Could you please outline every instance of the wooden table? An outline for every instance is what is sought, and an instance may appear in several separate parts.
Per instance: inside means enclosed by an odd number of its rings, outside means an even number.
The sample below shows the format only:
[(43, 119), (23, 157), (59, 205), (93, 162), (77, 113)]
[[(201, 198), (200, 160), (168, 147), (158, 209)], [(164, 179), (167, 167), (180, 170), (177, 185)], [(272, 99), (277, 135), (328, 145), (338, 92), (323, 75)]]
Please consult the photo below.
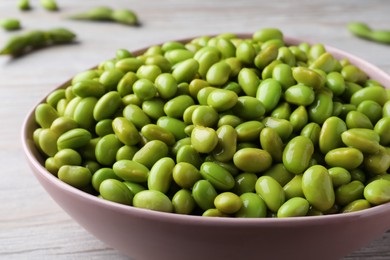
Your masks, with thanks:
[[(39, 5), (39, 1), (31, 1), (33, 9), (27, 12), (22, 12), (17, 9), (15, 0), (0, 0), (0, 18), (11, 17), (19, 18), (23, 26), (23, 32), (34, 29), (47, 29), (55, 27), (68, 27), (78, 34), (78, 43), (43, 49), (19, 59), (13, 60), (6, 57), (0, 57), (0, 166), (0, 259), (127, 259), (122, 254), (100, 242), (78, 225), (60, 208), (56, 205), (35, 179), (27, 165), (21, 146), (20, 135), (23, 120), (29, 111), (53, 88), (77, 73), (91, 67), (104, 60), (113, 57), (116, 49), (125, 48), (132, 50), (170, 40), (224, 32), (246, 32), (251, 33), (262, 27), (278, 27), (287, 35), (331, 45), (350, 52), (376, 65), (383, 70), (390, 74), (390, 47), (355, 38), (346, 29), (345, 24), (351, 21), (365, 21), (374, 28), (383, 29), (390, 29), (390, 1), (382, 0), (339, 1), (335, 0), (308, 1), (218, 0), (190, 0), (186, 1), (174, 0), (161, 1), (157, 0), (112, 1), (94, 0), (58, 0), (61, 12), (47, 12)], [(79, 22), (65, 19), (68, 15), (97, 6), (109, 5), (115, 8), (130, 8), (136, 11), (142, 24), (141, 27), (136, 28), (110, 23)], [(390, 233), (387, 233), (373, 243), (344, 259), (390, 259)], [(8, 37), (18, 32), (7, 32), (0, 30), (0, 45), (3, 45)]]

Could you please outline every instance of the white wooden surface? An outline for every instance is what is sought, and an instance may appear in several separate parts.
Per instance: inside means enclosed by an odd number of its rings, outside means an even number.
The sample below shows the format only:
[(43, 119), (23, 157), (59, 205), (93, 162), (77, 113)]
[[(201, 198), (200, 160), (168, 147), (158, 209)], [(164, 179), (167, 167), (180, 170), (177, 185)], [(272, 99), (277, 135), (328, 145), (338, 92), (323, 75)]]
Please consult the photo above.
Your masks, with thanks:
[[(43, 49), (17, 60), (12, 60), (7, 57), (0, 57), (0, 226), (0, 259), (127, 259), (122, 254), (108, 247), (85, 231), (54, 203), (35, 179), (27, 165), (21, 148), (20, 133), (22, 122), (29, 110), (49, 91), (76, 73), (91, 67), (103, 60), (113, 57), (116, 49), (125, 48), (132, 50), (149, 45), (171, 40), (201, 35), (225, 32), (252, 32), (263, 27), (278, 27), (287, 35), (304, 38), (331, 45), (350, 52), (374, 64), (390, 74), (390, 46), (377, 44), (355, 38), (345, 28), (346, 23), (352, 21), (365, 21), (375, 28), (382, 29), (390, 29), (390, 0), (353, 1), (323, 0), (319, 1), (305, 0), (297, 1), (285, 0), (281, 1), (245, 0), (164, 0), (105, 1), (101, 0), (56, 0), (61, 8), (61, 12), (47, 12), (40, 7), (38, 0), (30, 0), (34, 9), (28, 12), (21, 12), (17, 9), (15, 0), (0, 0), (0, 18), (13, 17), (21, 19), (24, 31), (35, 29), (45, 29), (64, 26), (78, 33), (78, 44)], [(138, 13), (142, 26), (135, 28), (109, 23), (96, 23), (65, 20), (67, 15), (101, 5), (108, 5), (115, 8), (124, 7), (132, 9)], [(387, 233), (373, 243), (344, 259), (390, 259), (390, 234)], [(0, 45), (4, 44), (7, 38), (14, 33), (0, 31)]]

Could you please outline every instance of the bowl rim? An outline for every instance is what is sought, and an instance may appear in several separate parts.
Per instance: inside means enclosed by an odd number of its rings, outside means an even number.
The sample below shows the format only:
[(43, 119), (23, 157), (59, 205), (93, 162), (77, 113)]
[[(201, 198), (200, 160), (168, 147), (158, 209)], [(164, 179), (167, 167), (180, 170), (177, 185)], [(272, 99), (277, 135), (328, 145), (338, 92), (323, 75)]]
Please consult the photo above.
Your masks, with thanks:
[[(110, 210), (140, 217), (151, 220), (157, 220), (161, 222), (169, 222), (179, 224), (186, 224), (191, 223), (195, 225), (222, 226), (285, 226), (293, 224), (296, 225), (313, 225), (324, 224), (328, 222), (341, 222), (347, 219), (354, 220), (390, 211), (390, 202), (380, 205), (374, 206), (370, 208), (354, 212), (324, 215), (318, 216), (308, 216), (285, 218), (245, 218), (223, 217), (206, 217), (195, 215), (187, 215), (149, 210), (121, 204), (102, 199), (64, 183), (45, 169), (43, 165), (43, 159), (34, 144), (32, 136), (35, 124), (34, 113), (36, 107), (45, 101), (46, 97), (53, 91), (57, 89), (64, 88), (70, 84), (70, 79), (52, 90), (39, 102), (30, 110), (23, 121), (21, 135), (22, 147), (26, 158), (33, 170), (36, 178), (41, 177), (46, 181), (68, 194), (90, 202), (95, 206), (108, 208)], [(370, 78), (372, 77), (379, 82), (386, 88), (390, 89), (390, 76), (385, 72), (374, 65), (354, 55), (329, 45), (323, 44), (327, 51), (331, 53), (336, 59), (346, 58), (353, 64), (357, 65), (365, 71)], [(288, 36), (284, 36), (284, 41), (289, 45), (296, 45), (303, 42), (309, 43), (311, 45), (316, 43), (310, 40), (300, 39)], [(137, 56), (144, 52), (151, 45), (131, 52)], [(237, 37), (242, 38), (249, 38), (253, 34), (245, 33), (236, 33)], [(173, 41), (185, 43), (197, 38), (196, 36)], [(211, 37), (216, 35), (207, 35)]]

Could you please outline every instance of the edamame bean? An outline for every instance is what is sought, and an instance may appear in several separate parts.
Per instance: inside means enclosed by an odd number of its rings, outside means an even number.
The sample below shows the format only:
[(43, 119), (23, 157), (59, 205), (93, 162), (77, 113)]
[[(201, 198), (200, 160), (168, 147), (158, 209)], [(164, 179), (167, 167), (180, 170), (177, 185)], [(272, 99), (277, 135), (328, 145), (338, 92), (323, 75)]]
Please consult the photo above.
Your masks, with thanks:
[(283, 163), (287, 170), (295, 174), (301, 174), (309, 167), (309, 163), (312, 156), (314, 152), (314, 147), (312, 141), (308, 137), (302, 136), (297, 136), (290, 140), (287, 144), (283, 151)]
[(144, 126), (141, 130), (141, 134), (147, 139), (151, 141), (152, 140), (159, 140), (165, 143), (169, 146), (171, 146), (175, 143), (175, 139), (172, 133), (161, 127), (157, 125), (153, 124), (149, 124)]
[(274, 129), (269, 127), (266, 127), (260, 131), (260, 143), (261, 147), (271, 155), (273, 163), (274, 162), (280, 162), (282, 161), (282, 157), (284, 146), (282, 140), (278, 134)]
[(300, 197), (304, 198), (304, 196), (302, 188), (302, 176), (304, 175), (300, 174), (302, 175), (295, 175), (288, 183), (283, 186), (283, 189), (285, 193), (286, 199), (290, 199), (296, 197)]
[(213, 157), (217, 160), (222, 162), (226, 162), (232, 160), (234, 155), (236, 151), (237, 139), (237, 133), (235, 129), (231, 126), (229, 125), (225, 125), (220, 127), (216, 131), (218, 139), (218, 143), (213, 151)]
[(122, 105), (122, 100), (118, 92), (116, 91), (110, 91), (105, 94), (99, 99), (94, 108), (93, 112), (93, 116), (96, 121), (98, 121), (112, 117)]
[(202, 178), (202, 177), (198, 169), (193, 165), (189, 163), (185, 162), (178, 162), (174, 167), (172, 171), (172, 175), (174, 182), (180, 186), (180, 187), (189, 189), (192, 188), (195, 183)]
[(255, 186), (256, 193), (259, 194), (267, 206), (267, 208), (273, 212), (278, 212), (278, 211), (281, 206), (285, 201), (285, 195), (283, 190), (279, 183), (271, 177), (267, 176), (262, 176), (258, 178), (258, 179)]
[(303, 173), (302, 182), (302, 190), (308, 202), (314, 207), (322, 212), (331, 209), (335, 202), (335, 194), (333, 188), (332, 181), (327, 169), (320, 165), (314, 165), (309, 168)]
[(214, 204), (217, 209), (223, 213), (228, 214), (233, 214), (239, 211), (243, 204), (241, 198), (237, 195), (231, 192), (224, 192), (217, 195), (214, 200)]
[(312, 87), (307, 86), (302, 84), (298, 84), (290, 87), (284, 92), (284, 98), (287, 102), (300, 106), (307, 106), (311, 104), (314, 100), (315, 98), (315, 94), (312, 88)]
[(85, 145), (91, 140), (92, 136), (90, 132), (82, 128), (74, 128), (64, 133), (57, 138), (59, 139), (55, 141), (59, 150), (62, 149), (69, 148), (74, 149), (79, 148)]
[(88, 185), (91, 181), (92, 174), (91, 174), (90, 170), (86, 168), (81, 166), (68, 165), (64, 165), (59, 168), (58, 173), (58, 178), (64, 182), (72, 186), (80, 189)]
[(104, 180), (111, 179), (115, 179), (121, 181), (122, 179), (116, 175), (112, 169), (113, 168), (101, 168), (97, 170), (92, 176), (91, 182), (94, 189), (99, 192), (99, 189), (101, 184)]
[(362, 210), (367, 209), (371, 207), (370, 203), (367, 200), (363, 199), (359, 199), (354, 201), (353, 201), (348, 204), (343, 208), (341, 212), (344, 213), (353, 212)]
[(192, 195), (196, 203), (201, 209), (205, 211), (209, 209), (214, 208), (214, 200), (217, 195), (217, 193), (215, 189), (211, 183), (209, 181), (205, 180), (198, 180), (194, 185), (192, 191)]
[(266, 217), (267, 211), (267, 207), (265, 203), (261, 197), (258, 194), (250, 192), (246, 192), (248, 193), (243, 193), (240, 197), (242, 201), (242, 205), (240, 209), (235, 215), (237, 217), (251, 218)]
[(221, 111), (225, 111), (230, 109), (234, 107), (238, 101), (238, 97), (236, 93), (232, 91), (228, 90), (220, 89), (218, 89), (213, 91), (208, 95), (207, 100), (207, 104), (215, 109), (220, 112)]
[(373, 130), (369, 129), (358, 128), (354, 128), (343, 132), (341, 135), (342, 142), (346, 145), (352, 147), (356, 148), (365, 153), (374, 153), (378, 152), (381, 146), (380, 146), (379, 142), (380, 138), (378, 134)]
[(256, 96), (256, 98), (260, 100), (264, 106), (267, 113), (273, 110), (277, 105), (278, 104), (282, 94), (282, 88), (280, 84), (277, 80), (270, 78), (262, 81), (257, 89)]
[(363, 199), (364, 184), (359, 181), (355, 180), (349, 183), (341, 185), (341, 186), (336, 189), (335, 194), (336, 203), (341, 206), (344, 206), (358, 199)]
[(225, 191), (233, 188), (235, 182), (233, 177), (230, 172), (225, 169), (219, 165), (215, 163), (211, 162), (205, 162), (201, 165), (200, 169), (200, 173), (203, 177), (203, 178), (207, 180), (217, 189)]
[(364, 189), (364, 198), (370, 203), (374, 205), (382, 204), (390, 201), (390, 181), (384, 179), (380, 179), (378, 180), (372, 181), (371, 183), (367, 184), (365, 188)]
[(159, 191), (163, 193), (167, 193), (171, 184), (172, 179), (173, 169), (175, 165), (175, 163), (172, 159), (168, 157), (164, 157), (159, 160), (154, 164), (149, 173), (147, 180), (148, 189), (151, 190), (155, 190)]
[(153, 140), (148, 142), (135, 153), (133, 157), (133, 161), (137, 162), (145, 166), (150, 169), (151, 169), (154, 164), (160, 159), (167, 156), (168, 154), (168, 145), (163, 142), (159, 140)]
[(209, 84), (217, 86), (220, 86), (224, 84), (228, 81), (231, 72), (231, 68), (229, 64), (228, 64), (224, 61), (220, 61), (218, 62), (213, 64), (208, 70), (206, 75), (206, 79)]
[(134, 195), (133, 201), (133, 205), (138, 208), (142, 208), (152, 210), (166, 212), (172, 212), (173, 210), (173, 206), (171, 200), (163, 193), (159, 191), (153, 190), (143, 190)]
[(292, 198), (288, 200), (282, 205), (280, 207), (278, 211), (277, 212), (277, 216), (278, 218), (289, 217), (306, 216), (309, 210), (309, 203), (306, 199), (299, 197), (295, 197), (297, 198)]
[(195, 150), (199, 152), (200, 153), (208, 153), (214, 150), (218, 143), (218, 136), (215, 130), (212, 128), (200, 126), (195, 126), (191, 134), (191, 143)]
[(123, 145), (115, 134), (108, 134), (103, 137), (98, 141), (96, 145), (95, 152), (96, 159), (100, 164), (109, 166), (113, 164), (116, 160), (116, 156), (117, 152), (122, 145)]
[(363, 153), (359, 150), (355, 148), (351, 147), (340, 147), (342, 148), (337, 148), (329, 151), (325, 156), (325, 160), (328, 165), (332, 167), (341, 167), (350, 170), (357, 168), (358, 166), (362, 164), (363, 160)]
[(172, 199), (173, 211), (174, 212), (180, 214), (191, 214), (191, 213), (194, 209), (196, 205), (195, 201), (190, 191), (186, 189), (182, 189), (178, 191), (177, 191), (173, 197)]
[(347, 130), (347, 127), (344, 121), (337, 117), (328, 117), (330, 118), (326, 119), (322, 126), (319, 138), (319, 147), (322, 153), (325, 154), (331, 150), (343, 146), (343, 142), (341, 136), (341, 134)]
[[(245, 172), (259, 173), (264, 171), (268, 169), (272, 164), (272, 158), (270, 154), (266, 151), (262, 149), (254, 148), (242, 148), (235, 153), (233, 157), (233, 161), (235, 166), (241, 170)], [(257, 163), (250, 163), (255, 162)]]
[(351, 175), (349, 171), (341, 167), (333, 167), (328, 169), (329, 175), (330, 175), (332, 179), (332, 183), (334, 187), (338, 187), (342, 185), (350, 183), (351, 179)]

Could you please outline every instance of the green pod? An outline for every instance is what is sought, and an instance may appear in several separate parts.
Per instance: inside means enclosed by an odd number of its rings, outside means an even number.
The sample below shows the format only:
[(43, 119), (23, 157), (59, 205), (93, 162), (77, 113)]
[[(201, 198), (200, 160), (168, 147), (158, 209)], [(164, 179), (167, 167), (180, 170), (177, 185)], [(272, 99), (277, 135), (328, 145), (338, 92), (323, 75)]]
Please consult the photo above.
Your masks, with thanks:
[(199, 152), (200, 153), (208, 153), (214, 150), (218, 143), (218, 136), (215, 130), (212, 128), (200, 126), (195, 126), (191, 134), (191, 143), (195, 150)]
[(158, 119), (156, 124), (161, 127), (169, 131), (170, 132), (174, 135), (176, 140), (179, 140), (187, 137), (187, 136), (184, 130), (187, 125), (182, 121), (181, 120), (165, 116), (163, 117), (161, 117)]
[(359, 150), (355, 148), (351, 147), (343, 147), (341, 148), (337, 148), (330, 151), (325, 155), (325, 161), (329, 166), (334, 167), (341, 167), (350, 170), (357, 168), (358, 166), (362, 164), (363, 160), (363, 153)]
[(215, 86), (220, 86), (224, 84), (228, 81), (231, 71), (231, 67), (224, 61), (220, 61), (218, 62), (213, 64), (208, 70), (206, 74), (206, 79), (209, 84)]
[(181, 62), (177, 64), (174, 68), (172, 72), (173, 77), (175, 78), (178, 83), (186, 82), (188, 83), (194, 78), (197, 73), (199, 68), (199, 64), (196, 60), (191, 58)]
[(368, 153), (370, 154), (378, 152), (381, 146), (380, 146), (379, 142), (380, 138), (378, 134), (373, 130), (369, 129), (354, 128), (343, 132), (341, 135), (342, 142), (346, 145), (358, 149), (364, 153)]
[(281, 85), (283, 90), (285, 90), (292, 86), (296, 84), (296, 82), (294, 78), (293, 77), (291, 66), (290, 66), (287, 64), (282, 63), (280, 64), (275, 65), (272, 71), (272, 78), (278, 81)]
[(266, 151), (261, 149), (255, 148), (242, 148), (235, 153), (233, 157), (233, 161), (235, 166), (241, 170), (245, 172), (259, 173), (264, 171), (271, 167), (272, 163), (272, 158), (270, 154)]
[(302, 136), (297, 136), (290, 140), (287, 144), (283, 151), (282, 160), (283, 158), (283, 163), (287, 170), (295, 174), (300, 174), (304, 172), (309, 166), (310, 161), (314, 152), (314, 146), (312, 142), (308, 137)]
[(134, 196), (133, 201), (133, 206), (139, 208), (140, 208), (157, 211), (168, 212), (172, 212), (173, 210), (173, 206), (171, 200), (163, 193), (159, 191), (153, 190), (144, 190), (139, 192)]
[(117, 152), (122, 145), (123, 145), (115, 134), (109, 134), (105, 136), (104, 136), (98, 141), (96, 145), (95, 152), (96, 159), (100, 164), (109, 166), (113, 164), (116, 160), (116, 156)]
[(102, 181), (99, 187), (99, 192), (102, 198), (111, 201), (127, 205), (132, 205), (132, 202), (134, 195), (127, 187), (124, 183), (118, 180), (114, 179), (107, 179)]
[(121, 70), (117, 69), (113, 69), (105, 71), (100, 75), (99, 81), (105, 88), (106, 91), (112, 91), (117, 89), (117, 86), (120, 80), (123, 78), (124, 74)]
[(164, 111), (167, 116), (174, 118), (182, 118), (185, 110), (186, 109), (191, 106), (195, 104), (195, 103), (192, 97), (188, 95), (180, 95), (178, 96), (173, 98), (168, 101), (164, 106)]
[(144, 165), (148, 168), (151, 169), (154, 164), (160, 159), (167, 156), (168, 154), (168, 146), (163, 142), (159, 140), (153, 140), (149, 142), (148, 142), (134, 154), (133, 161), (140, 163)]
[[(57, 141), (56, 142), (57, 146), (59, 150), (67, 148), (76, 149), (84, 146), (91, 140), (92, 136), (90, 132), (82, 128), (75, 128), (66, 132), (59, 136)], [(40, 140), (41, 138), (41, 134), (40, 134)]]
[(378, 179), (380, 180), (375, 180), (366, 185), (364, 189), (364, 198), (370, 203), (374, 205), (377, 205), (386, 203), (390, 201), (390, 181), (383, 179)]
[(277, 212), (281, 206), (285, 201), (285, 196), (284, 191), (280, 184), (275, 180), (271, 177), (267, 176), (262, 176), (258, 178), (258, 179), (255, 186), (256, 193), (260, 195), (260, 196), (264, 201), (267, 206), (267, 208), (273, 212)]
[(76, 82), (72, 86), (72, 91), (75, 95), (83, 98), (88, 97), (93, 97), (100, 98), (105, 92), (106, 91), (104, 85), (103, 85), (99, 82), (95, 80), (84, 80)]
[(283, 186), (283, 189), (285, 193), (286, 199), (290, 199), (296, 197), (300, 197), (304, 198), (304, 196), (302, 188), (302, 176), (304, 175), (300, 174), (302, 175), (296, 175), (287, 183)]
[(157, 89), (157, 91), (162, 98), (167, 99), (173, 98), (177, 92), (178, 86), (176, 79), (170, 74), (168, 73), (164, 73), (159, 75), (158, 75), (156, 79), (155, 80), (155, 86)]
[(278, 46), (275, 44), (271, 44), (267, 46), (260, 49), (262, 50), (255, 56), (254, 61), (255, 66), (259, 69), (262, 70), (273, 61), (276, 60), (278, 53)]
[(250, 192), (254, 192), (255, 190), (255, 185), (258, 178), (256, 174), (254, 173), (242, 173), (236, 176), (235, 175), (235, 180), (234, 193), (238, 194), (239, 195)]
[(255, 141), (259, 140), (260, 133), (264, 127), (264, 124), (258, 121), (254, 120), (250, 121), (247, 121), (240, 124), (235, 127), (235, 130), (237, 134), (237, 140), (240, 142), (246, 142)]
[(279, 210), (277, 212), (277, 217), (280, 218), (289, 217), (293, 217), (306, 216), (309, 210), (309, 203), (306, 199), (299, 197), (295, 197), (297, 198), (292, 198), (288, 200), (280, 206)]
[(280, 162), (282, 161), (282, 157), (284, 146), (283, 142), (279, 135), (278, 134), (275, 129), (268, 127), (264, 127), (266, 128), (262, 129), (259, 136), (260, 142), (261, 147), (271, 155), (273, 163), (274, 162)]
[(335, 201), (335, 194), (334, 192), (331, 178), (326, 168), (320, 165), (312, 166), (305, 171), (302, 178), (302, 189), (305, 196), (308, 201), (313, 207), (322, 212), (329, 210), (334, 205)]
[(121, 97), (125, 97), (126, 95), (133, 94), (133, 88), (132, 90), (133, 85), (138, 79), (137, 75), (133, 72), (130, 71), (125, 74), (124, 75), (118, 83), (116, 88)]
[(347, 126), (349, 129), (354, 128), (364, 128), (373, 129), (373, 125), (371, 121), (366, 115), (361, 112), (357, 111), (349, 111), (346, 116), (346, 119), (345, 119)]
[(347, 26), (348, 30), (353, 34), (359, 37), (365, 38), (369, 38), (372, 32), (371, 28), (366, 24), (359, 22), (350, 22), (352, 23), (348, 23)]
[(185, 162), (178, 162), (174, 167), (172, 171), (172, 177), (176, 184), (183, 188), (187, 189), (191, 189), (198, 180), (202, 179), (202, 177), (198, 169), (193, 165), (189, 163)]
[(233, 214), (239, 211), (243, 204), (241, 198), (237, 195), (231, 192), (223, 192), (219, 194), (218, 194), (214, 200), (214, 204), (216, 209), (223, 213), (228, 214)]
[(311, 140), (314, 146), (317, 146), (319, 142), (319, 138), (321, 130), (321, 128), (318, 123), (311, 122), (302, 128), (300, 135), (307, 137)]
[(352, 178), (351, 177), (351, 173), (347, 170), (341, 167), (333, 167), (328, 169), (329, 175), (331, 176), (332, 180), (333, 186), (336, 187), (350, 183)]
[(390, 117), (385, 117), (383, 118), (382, 118), (375, 124), (374, 131), (379, 135), (380, 139), (380, 144), (386, 146), (388, 146), (390, 143)]
[(192, 213), (192, 212), (195, 208), (196, 204), (194, 199), (190, 191), (186, 189), (182, 189), (178, 191), (177, 191), (173, 197), (172, 196), (173, 212), (179, 214), (184, 214), (188, 215)]
[(112, 20), (122, 24), (133, 26), (138, 25), (138, 18), (136, 14), (136, 13), (131, 10), (127, 9), (116, 9), (118, 10), (113, 10), (111, 17)]
[(363, 101), (367, 100), (371, 100), (376, 102), (380, 105), (383, 106), (388, 100), (386, 89), (380, 86), (370, 86), (361, 89), (357, 91), (352, 95), (351, 100), (350, 99), (351, 104), (358, 105)]
[(93, 116), (96, 121), (99, 121), (108, 118), (112, 117), (122, 105), (122, 100), (118, 92), (114, 91), (109, 91), (111, 92), (108, 92), (99, 99), (94, 108), (93, 112)]
[(81, 166), (63, 165), (65, 166), (60, 167), (58, 171), (58, 178), (62, 181), (72, 186), (80, 189), (90, 184), (92, 175), (89, 169), (86, 168)]
[(13, 56), (18, 56), (23, 54), (29, 46), (29, 38), (24, 35), (14, 35), (13, 37), (9, 38), (5, 45), (1, 50), (0, 48), (0, 54), (9, 54)]
[(141, 128), (141, 133), (146, 139), (151, 140), (159, 140), (165, 143), (169, 146), (172, 146), (175, 142), (175, 138), (172, 133), (161, 127), (157, 125), (153, 124), (148, 124)]
[(116, 175), (112, 169), (113, 168), (101, 168), (97, 170), (92, 176), (91, 182), (94, 189), (99, 192), (99, 189), (101, 184), (104, 180), (111, 179), (115, 179), (121, 181), (122, 179)]
[(347, 130), (347, 127), (344, 121), (337, 117), (328, 117), (330, 118), (326, 119), (322, 126), (319, 138), (319, 146), (322, 153), (325, 154), (331, 150), (338, 148), (343, 146), (343, 142), (341, 138), (341, 134)]
[(43, 104), (39, 104), (35, 109), (35, 121), (43, 128), (49, 128), (54, 120), (58, 118), (58, 114), (56, 110), (53, 107), (46, 103), (41, 103)]
[(132, 160), (119, 160), (114, 163), (112, 167), (113, 170), (116, 175), (123, 180), (138, 183), (142, 183), (147, 181), (148, 179), (149, 173), (149, 169), (142, 164)]
[(252, 192), (246, 192), (248, 193), (243, 193), (240, 197), (242, 201), (242, 206), (239, 211), (235, 213), (236, 218), (237, 217), (246, 218), (261, 218), (266, 217), (267, 213), (267, 207), (265, 203), (261, 197), (257, 194)]
[(346, 86), (345, 81), (342, 75), (338, 72), (331, 72), (326, 75), (326, 80), (325, 84), (327, 88), (328, 88), (332, 91), (335, 96), (339, 96), (345, 92)]
[(289, 120), (291, 123), (293, 127), (293, 131), (297, 133), (301, 131), (308, 123), (308, 114), (305, 106), (298, 106), (290, 115)]
[(235, 106), (232, 108), (233, 114), (238, 116), (247, 120), (253, 120), (261, 118), (265, 113), (265, 108), (263, 104), (259, 100), (254, 97), (246, 96), (240, 96)]
[(48, 40), (49, 40), (51, 44), (60, 44), (72, 42), (75, 39), (76, 35), (71, 31), (67, 29), (63, 28), (55, 28), (46, 31), (46, 36)]
[(142, 79), (138, 79), (133, 85), (133, 91), (136, 96), (141, 100), (143, 101), (145, 100), (149, 100), (153, 98), (157, 95), (157, 90), (154, 84), (151, 80), (144, 78), (140, 78)]
[(205, 180), (198, 180), (194, 185), (192, 191), (192, 196), (194, 199), (196, 203), (201, 209), (205, 211), (209, 209), (214, 208), (214, 200), (217, 195), (217, 193), (215, 189), (211, 183), (209, 181)]
[(344, 206), (358, 199), (363, 199), (364, 184), (360, 181), (354, 180), (349, 183), (339, 186), (335, 191), (335, 195), (336, 203), (341, 206)]
[(256, 96), (257, 99), (261, 101), (265, 108), (266, 112), (271, 112), (277, 105), (278, 104), (282, 94), (282, 87), (279, 82), (274, 79), (270, 78), (262, 81), (257, 89)]
[(313, 103), (313, 102), (315, 98), (315, 94), (312, 87), (307, 86), (302, 84), (300, 84), (292, 86), (285, 90), (284, 94), (284, 98), (288, 103), (300, 106), (307, 106)]
[(219, 161), (224, 162), (226, 162), (232, 160), (234, 155), (236, 151), (237, 139), (237, 133), (235, 129), (231, 126), (229, 125), (225, 125), (220, 127), (216, 131), (218, 139), (218, 142), (215, 148), (212, 153), (214, 158)]
[(48, 128), (45, 129), (43, 129), (39, 132), (38, 139), (39, 147), (46, 155), (50, 156), (54, 156), (57, 152), (59, 150), (57, 145), (56, 144), (60, 135)]
[(81, 100), (78, 104), (74, 112), (73, 117), (74, 121), (81, 127), (87, 129), (93, 129), (96, 123), (96, 122), (93, 115), (94, 108), (96, 105), (98, 101), (98, 99), (94, 97), (86, 97)]
[(125, 73), (130, 72), (136, 72), (144, 63), (142, 60), (134, 57), (128, 57), (130, 58), (125, 58), (120, 60), (115, 63), (115, 68)]
[(168, 157), (164, 157), (164, 158), (159, 159), (153, 166), (150, 170), (147, 180), (148, 189), (151, 190), (155, 190), (159, 191), (163, 193), (167, 193), (171, 185), (171, 184), (173, 177), (172, 178), (173, 170), (175, 164), (174, 160)]
[(353, 201), (348, 204), (344, 207), (342, 208), (341, 213), (345, 213), (354, 212), (370, 208), (371, 206), (369, 202), (367, 200), (363, 199), (359, 199), (354, 201)]
[(151, 120), (139, 106), (132, 104), (128, 104), (123, 110), (123, 116), (128, 120), (134, 124), (137, 128), (137, 129), (141, 129), (144, 126), (151, 123)]
[(291, 123), (288, 121), (284, 119), (282, 119), (271, 117), (267, 117), (263, 119), (262, 122), (265, 126), (271, 128), (275, 130), (282, 140), (284, 142), (286, 142), (289, 138), (291, 135), (293, 131), (293, 127)]
[(333, 96), (332, 92), (328, 91), (325, 90), (327, 89), (322, 88), (322, 89), (316, 92), (316, 94), (314, 102), (310, 105), (308, 109), (310, 121), (315, 122), (319, 124), (322, 124), (326, 119), (332, 115), (333, 111), (333, 99), (332, 101)]
[(70, 130), (78, 127), (78, 124), (72, 119), (68, 117), (61, 116), (54, 120), (50, 127), (51, 130), (57, 134), (60, 135)]
[(116, 117), (112, 122), (112, 127), (115, 134), (120, 141), (126, 145), (132, 146), (137, 144), (140, 142), (141, 138), (137, 129), (134, 124), (130, 121), (123, 117)]
[(238, 101), (238, 97), (236, 93), (232, 91), (223, 89), (216, 89), (209, 94), (207, 98), (207, 105), (211, 106), (212, 107), (218, 111), (225, 111), (230, 109), (234, 107)]
[(390, 153), (384, 149), (380, 149), (379, 151), (373, 154), (366, 154), (363, 163), (365, 170), (372, 174), (382, 174), (388, 171), (388, 170), (390, 166)]
[(257, 89), (260, 83), (260, 79), (259, 78), (256, 74), (254, 70), (247, 68), (242, 68), (239, 73), (238, 76), (238, 82), (244, 92), (247, 96), (254, 97), (256, 96)]
[(271, 177), (277, 181), (281, 186), (284, 186), (293, 179), (296, 175), (288, 171), (285, 166), (281, 163), (277, 163), (272, 166), (268, 170), (264, 172), (263, 176), (267, 176)]

